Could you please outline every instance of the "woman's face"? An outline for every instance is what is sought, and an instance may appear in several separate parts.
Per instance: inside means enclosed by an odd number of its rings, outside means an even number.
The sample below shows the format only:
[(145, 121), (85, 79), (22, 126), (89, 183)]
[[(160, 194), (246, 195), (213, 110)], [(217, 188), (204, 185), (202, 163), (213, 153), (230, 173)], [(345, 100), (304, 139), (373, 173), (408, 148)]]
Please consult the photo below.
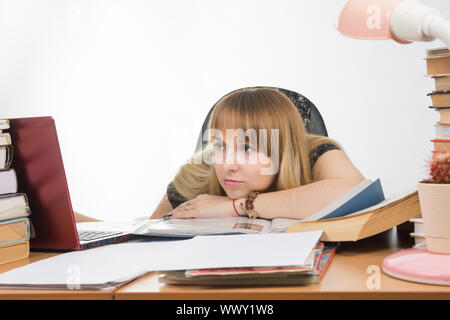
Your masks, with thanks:
[(270, 168), (272, 163), (270, 158), (265, 153), (257, 151), (257, 146), (252, 145), (248, 142), (237, 143), (237, 137), (233, 137), (234, 141), (223, 141), (219, 138), (215, 138), (214, 143), (214, 166), (216, 174), (220, 184), (230, 199), (237, 199), (245, 197), (252, 191), (264, 191), (272, 184), (277, 174), (269, 174), (267, 168)]

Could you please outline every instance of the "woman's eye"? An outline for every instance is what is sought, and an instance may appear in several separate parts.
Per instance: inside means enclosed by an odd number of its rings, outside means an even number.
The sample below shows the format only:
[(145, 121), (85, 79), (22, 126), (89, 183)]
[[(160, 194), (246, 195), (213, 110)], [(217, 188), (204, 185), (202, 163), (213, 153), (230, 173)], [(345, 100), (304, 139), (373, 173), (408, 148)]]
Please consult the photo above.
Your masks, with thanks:
[[(253, 152), (256, 150), (248, 145), (246, 145), (244, 146), (239, 147), (239, 151), (252, 152)], [(215, 144), (214, 145), (214, 149), (216, 150), (224, 148), (224, 145), (221, 143), (217, 143)]]
[(223, 144), (219, 143), (215, 143), (217, 144), (214, 144), (214, 148), (217, 149), (223, 148)]
[(248, 152), (252, 152), (256, 150), (248, 145), (245, 145), (245, 151)]

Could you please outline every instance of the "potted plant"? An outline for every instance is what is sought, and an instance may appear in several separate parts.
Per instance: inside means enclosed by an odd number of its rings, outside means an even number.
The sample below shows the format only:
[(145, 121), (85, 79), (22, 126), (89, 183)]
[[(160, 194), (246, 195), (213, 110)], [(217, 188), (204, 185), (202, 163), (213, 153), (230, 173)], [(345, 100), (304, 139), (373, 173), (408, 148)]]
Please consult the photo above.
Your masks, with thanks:
[(450, 254), (450, 152), (435, 153), (429, 167), (430, 177), (419, 182), (418, 185), (418, 192), (425, 233), (427, 249), (430, 252)]

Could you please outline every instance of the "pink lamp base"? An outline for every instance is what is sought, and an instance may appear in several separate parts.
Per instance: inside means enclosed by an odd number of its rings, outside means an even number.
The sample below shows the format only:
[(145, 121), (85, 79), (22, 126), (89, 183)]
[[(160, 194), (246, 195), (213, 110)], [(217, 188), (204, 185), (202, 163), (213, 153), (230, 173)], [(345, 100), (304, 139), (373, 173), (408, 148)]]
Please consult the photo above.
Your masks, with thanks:
[(441, 254), (429, 252), (425, 245), (418, 247), (402, 250), (385, 257), (382, 262), (382, 271), (391, 276), (403, 280), (428, 284), (450, 286), (450, 254)]

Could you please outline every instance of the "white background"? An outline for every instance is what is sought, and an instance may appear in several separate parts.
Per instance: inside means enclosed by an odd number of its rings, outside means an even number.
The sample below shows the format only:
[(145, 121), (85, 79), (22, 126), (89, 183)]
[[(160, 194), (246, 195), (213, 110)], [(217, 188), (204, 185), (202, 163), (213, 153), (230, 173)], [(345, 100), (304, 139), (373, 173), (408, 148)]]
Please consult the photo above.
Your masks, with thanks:
[[(55, 118), (74, 210), (104, 220), (129, 220), (152, 213), (179, 167), (193, 154), (203, 120), (213, 104), (226, 93), (242, 87), (261, 85), (281, 87), (302, 93), (317, 106), (325, 121), (329, 135), (341, 143), (354, 163), (367, 178), (381, 178), (386, 196), (413, 186), (427, 175), (426, 162), (431, 156), (434, 121), (438, 121), (438, 113), (427, 108), (432, 101), (425, 95), (433, 89), (433, 80), (426, 77), (425, 49), (444, 46), (440, 41), (402, 45), (392, 41), (360, 41), (344, 37), (333, 28), (344, 0), (313, 1), (309, 0), (229, 0), (225, 1), (197, 0), (119, 1), (11, 0), (0, 2), (0, 118), (50, 115)], [(440, 10), (446, 18), (450, 18), (450, 1), (422, 0), (424, 4)]]

